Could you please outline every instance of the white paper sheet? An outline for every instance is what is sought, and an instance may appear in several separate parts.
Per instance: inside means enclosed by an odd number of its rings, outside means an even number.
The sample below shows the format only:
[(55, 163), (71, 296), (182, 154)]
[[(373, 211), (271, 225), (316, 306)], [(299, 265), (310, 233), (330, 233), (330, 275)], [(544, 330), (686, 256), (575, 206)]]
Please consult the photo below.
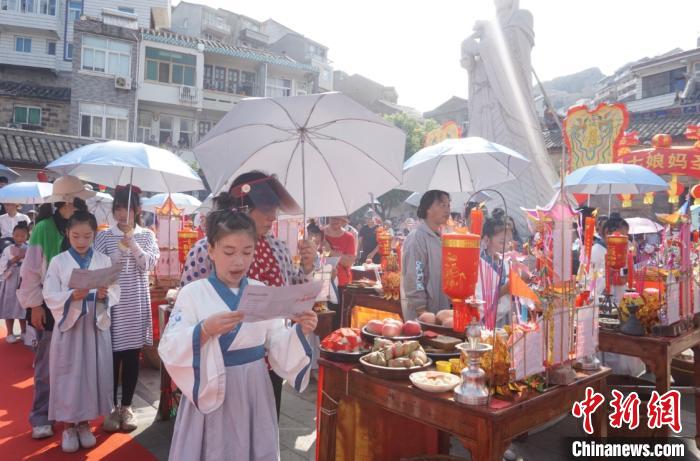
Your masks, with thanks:
[(521, 380), (527, 377), (544, 371), (545, 350), (544, 343), (544, 334), (543, 336), (544, 326), (542, 320), (539, 320), (537, 330), (527, 332), (518, 339), (513, 345), (512, 355), (513, 359), (512, 365), (515, 370), (515, 380)]
[(553, 357), (554, 364), (559, 364), (569, 360), (570, 321), (569, 310), (567, 307), (562, 309), (557, 309), (554, 313)]
[(282, 287), (249, 286), (245, 289), (237, 310), (244, 314), (244, 322), (255, 322), (277, 318), (289, 318), (304, 311), (312, 309), (316, 299), (323, 286), (323, 281), (314, 281), (307, 283)]
[(598, 346), (598, 308), (593, 306), (576, 309), (577, 316), (576, 333), (576, 358), (579, 359), (596, 353)]
[(667, 324), (670, 325), (680, 320), (680, 287), (679, 283), (673, 283), (667, 284), (666, 298), (667, 302)]
[(115, 264), (108, 268), (92, 270), (84, 269), (73, 269), (68, 285), (72, 289), (94, 289), (102, 287), (107, 287), (117, 282), (121, 269), (121, 264)]

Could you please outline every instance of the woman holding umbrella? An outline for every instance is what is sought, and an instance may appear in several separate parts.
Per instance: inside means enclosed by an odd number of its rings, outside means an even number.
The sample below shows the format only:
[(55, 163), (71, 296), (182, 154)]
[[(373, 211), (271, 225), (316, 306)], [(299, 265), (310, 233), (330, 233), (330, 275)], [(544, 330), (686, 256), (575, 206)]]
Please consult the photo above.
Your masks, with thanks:
[[(299, 206), (274, 176), (270, 176), (258, 171), (253, 171), (238, 176), (233, 182), (228, 194), (222, 194), (215, 199), (215, 210), (230, 207), (246, 212), (255, 223), (257, 238), (254, 259), (247, 276), (252, 279), (260, 281), (269, 286), (281, 286), (305, 283), (309, 281), (313, 272), (316, 253), (311, 244), (305, 241), (299, 243), (300, 267), (296, 267), (291, 254), (285, 242), (274, 237), (271, 232), (272, 227), (277, 218), (278, 211), (292, 215), (301, 213)], [(207, 278), (212, 271), (212, 265), (207, 255), (209, 250), (206, 238), (200, 240), (193, 246), (188, 255), (181, 281), (181, 287), (195, 280)], [(276, 402), (278, 417), (280, 407), (282, 379), (270, 370)]]
[[(120, 263), (122, 267), (119, 279), (119, 285), (122, 293), (118, 304), (112, 308), (111, 321), (114, 379), (114, 400), (115, 410), (104, 420), (103, 427), (106, 431), (113, 432), (118, 430), (129, 431), (136, 429), (137, 422), (131, 406), (139, 374), (139, 358), (142, 347), (153, 344), (153, 333), (148, 275), (155, 267), (160, 255), (154, 232), (140, 226), (140, 189), (135, 186), (117, 186), (112, 204), (112, 212), (116, 225), (98, 234), (94, 244), (95, 250), (110, 256), (114, 264)], [(117, 391), (120, 374), (122, 387), (121, 406), (117, 400)]]

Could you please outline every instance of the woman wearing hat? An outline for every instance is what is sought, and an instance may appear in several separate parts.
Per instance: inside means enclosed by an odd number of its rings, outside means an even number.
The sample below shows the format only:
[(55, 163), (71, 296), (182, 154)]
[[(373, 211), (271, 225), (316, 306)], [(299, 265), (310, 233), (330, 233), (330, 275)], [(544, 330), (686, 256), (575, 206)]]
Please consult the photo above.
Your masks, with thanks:
[[(299, 268), (294, 264), (292, 256), (285, 242), (275, 237), (271, 231), (276, 220), (278, 211), (291, 215), (302, 214), (299, 206), (274, 176), (270, 176), (258, 171), (253, 171), (238, 176), (234, 181), (228, 194), (221, 194), (214, 199), (214, 212), (219, 209), (231, 208), (246, 212), (255, 223), (257, 238), (253, 263), (248, 272), (247, 277), (263, 282), (266, 286), (282, 286), (305, 283), (312, 278), (316, 253), (311, 244), (305, 241), (299, 242), (298, 250), (300, 257)], [(207, 255), (209, 250), (207, 241), (204, 237), (194, 245), (188, 254), (181, 280), (181, 287), (195, 280), (207, 278), (212, 270), (212, 265)], [(271, 371), (270, 375), (275, 396), (278, 417), (280, 409), (282, 379)]]
[(53, 325), (53, 318), (44, 301), (42, 290), (47, 267), (51, 259), (68, 248), (65, 232), (69, 219), (76, 210), (87, 210), (85, 200), (96, 194), (86, 189), (82, 182), (74, 176), (63, 176), (54, 181), (53, 194), (46, 202), (54, 202), (55, 210), (53, 214), (37, 222), (34, 227), (20, 272), (21, 283), (17, 291), (17, 296), (20, 303), (27, 311), (27, 317), (36, 331), (38, 344), (36, 350), (34, 372), (34, 399), (29, 419), (32, 426), (32, 438), (39, 439), (53, 436), (52, 425), (48, 418), (50, 387), (49, 364), (49, 354)]

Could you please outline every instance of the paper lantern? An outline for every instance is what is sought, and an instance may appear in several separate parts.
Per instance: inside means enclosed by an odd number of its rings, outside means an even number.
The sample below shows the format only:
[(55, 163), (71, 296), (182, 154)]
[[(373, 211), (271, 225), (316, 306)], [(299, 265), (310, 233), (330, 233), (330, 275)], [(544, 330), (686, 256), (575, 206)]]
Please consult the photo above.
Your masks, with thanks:
[(632, 206), (632, 194), (618, 194), (618, 198), (621, 200), (623, 208), (627, 208)]
[(381, 257), (381, 266), (384, 271), (388, 270), (387, 269), (387, 265), (388, 257), (391, 253), (391, 245), (393, 237), (387, 232), (382, 228), (382, 231), (377, 233), (378, 251)]
[(666, 134), (656, 134), (652, 139), (652, 145), (655, 147), (670, 147), (672, 144), (672, 138), (670, 135)]
[(677, 204), (679, 201), (679, 197), (685, 189), (683, 185), (678, 182), (676, 174), (672, 174), (672, 179), (669, 183), (668, 193), (669, 197), (668, 202), (672, 204)]
[(480, 235), (468, 233), (464, 234), (448, 233), (442, 235), (442, 287), (444, 292), (452, 301), (454, 312), (454, 320), (453, 327), (454, 331), (462, 333), (473, 318), (478, 321), (478, 311), (468, 306), (465, 300), (474, 296), (477, 282), (480, 257)]
[(37, 181), (40, 182), (44, 182), (44, 183), (48, 182), (48, 177), (47, 173), (43, 171), (38, 171), (36, 177), (37, 175)]
[(180, 264), (184, 264), (186, 260), (188, 254), (190, 250), (198, 240), (198, 236), (197, 232), (193, 230), (187, 223), (185, 228), (177, 232), (178, 250), (178, 257)]
[(689, 191), (690, 195), (694, 200), (694, 205), (700, 205), (700, 184), (695, 184), (697, 185), (692, 186)]
[(654, 203), (654, 192), (647, 192), (649, 193), (645, 193), (643, 199), (643, 203), (646, 205), (650, 205)]
[(477, 235), (481, 235), (483, 223), (483, 212), (480, 207), (476, 207), (471, 210), (470, 215), (470, 233)]
[(607, 237), (606, 241), (607, 245), (606, 263), (609, 268), (617, 270), (624, 268), (627, 263), (628, 241), (628, 237), (625, 235), (617, 233), (613, 233)]

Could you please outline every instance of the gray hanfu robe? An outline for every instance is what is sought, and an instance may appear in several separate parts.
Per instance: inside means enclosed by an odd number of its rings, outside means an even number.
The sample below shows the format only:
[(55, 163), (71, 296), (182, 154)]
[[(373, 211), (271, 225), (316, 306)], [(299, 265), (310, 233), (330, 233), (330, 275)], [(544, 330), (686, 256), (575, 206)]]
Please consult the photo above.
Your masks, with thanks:
[(92, 290), (84, 300), (72, 301), (73, 290), (67, 287), (73, 269), (100, 269), (112, 266), (109, 256), (90, 250), (83, 258), (71, 248), (53, 258), (48, 267), (43, 287), (43, 296), (55, 319), (55, 323), (50, 348), (50, 383), (49, 420), (73, 423), (86, 421), (110, 414), (113, 409), (113, 372), (109, 309), (119, 301), (120, 290), (117, 284), (109, 286), (106, 300), (96, 300), (96, 290)]
[(288, 329), (283, 319), (241, 323), (229, 333), (208, 339), (205, 343), (201, 343), (201, 322), (214, 313), (237, 310), (240, 297), (248, 284), (262, 285), (261, 282), (244, 278), (239, 289), (230, 289), (212, 274), (208, 279), (203, 279), (190, 283), (180, 290), (173, 312), (159, 343), (159, 354), (170, 375), (183, 393), (178, 413), (169, 455), (169, 461), (275, 461), (280, 459), (278, 426), (273, 392), (265, 357), (266, 350), (271, 368), (301, 392), (308, 384), (312, 351), (308, 340), (298, 324)]

